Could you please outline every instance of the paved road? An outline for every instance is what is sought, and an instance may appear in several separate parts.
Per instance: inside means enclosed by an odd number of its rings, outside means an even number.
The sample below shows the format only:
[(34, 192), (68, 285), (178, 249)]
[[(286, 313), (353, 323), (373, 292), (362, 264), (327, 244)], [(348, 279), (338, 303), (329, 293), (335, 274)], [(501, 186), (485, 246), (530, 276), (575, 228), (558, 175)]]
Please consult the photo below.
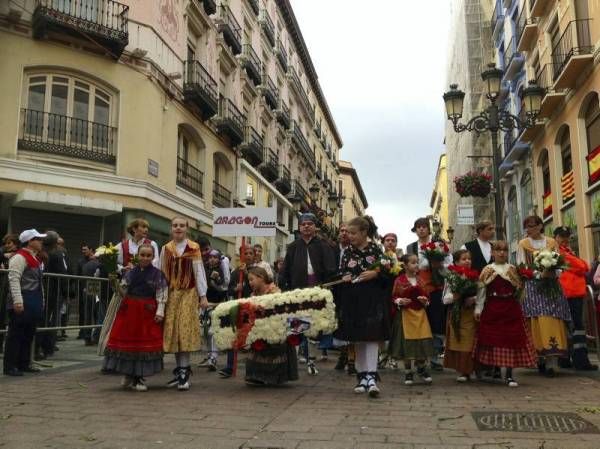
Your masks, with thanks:
[(600, 375), (587, 376), (567, 372), (557, 379), (541, 379), (532, 371), (518, 371), (521, 387), (512, 389), (502, 386), (474, 382), (464, 385), (457, 385), (451, 372), (435, 375), (433, 386), (404, 387), (402, 371), (383, 371), (382, 397), (374, 400), (352, 394), (353, 378), (333, 370), (333, 361), (323, 363), (318, 377), (301, 376), (301, 380), (289, 386), (265, 389), (246, 387), (241, 378), (222, 380), (215, 374), (196, 368), (191, 391), (177, 392), (163, 387), (173, 367), (172, 356), (166, 356), (167, 368), (164, 373), (149, 380), (150, 389), (146, 394), (120, 390), (118, 377), (99, 374), (99, 359), (93, 354), (94, 348), (83, 348), (81, 341), (69, 339), (44, 373), (23, 378), (0, 378), (0, 448), (78, 448), (128, 448), (179, 448), (308, 449), (363, 448), (367, 449), (402, 448), (561, 449), (566, 448), (599, 449), (600, 434), (480, 431), (470, 413), (486, 411), (531, 412), (573, 412), (600, 429)]

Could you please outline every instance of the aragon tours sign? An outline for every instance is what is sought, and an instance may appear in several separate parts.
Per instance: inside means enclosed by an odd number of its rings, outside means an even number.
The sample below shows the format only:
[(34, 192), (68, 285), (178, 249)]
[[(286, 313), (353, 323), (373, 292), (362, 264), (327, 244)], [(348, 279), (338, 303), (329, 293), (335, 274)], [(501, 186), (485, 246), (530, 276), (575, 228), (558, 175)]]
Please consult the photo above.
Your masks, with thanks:
[(214, 208), (213, 236), (227, 237), (248, 236), (256, 236), (271, 237), (276, 235), (276, 208)]

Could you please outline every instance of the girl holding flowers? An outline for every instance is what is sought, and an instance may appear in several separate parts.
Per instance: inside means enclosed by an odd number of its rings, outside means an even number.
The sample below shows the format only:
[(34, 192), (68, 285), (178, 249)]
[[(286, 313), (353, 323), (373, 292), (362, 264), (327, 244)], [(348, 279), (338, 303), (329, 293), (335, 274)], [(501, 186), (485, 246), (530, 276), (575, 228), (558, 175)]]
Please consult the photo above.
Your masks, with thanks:
[[(255, 345), (252, 346), (245, 364), (246, 371), (245, 380), (247, 385), (278, 385), (290, 381), (298, 380), (298, 374), (296, 350), (290, 343), (286, 342), (282, 344), (268, 344), (260, 350), (255, 350)], [(269, 274), (263, 267), (251, 267), (248, 272), (249, 282), (252, 289), (252, 296), (260, 296), (269, 294), (280, 293), (280, 289), (274, 284)]]
[(427, 360), (433, 356), (433, 337), (425, 308), (429, 305), (429, 298), (423, 283), (418, 276), (419, 269), (418, 264), (418, 258), (415, 254), (403, 255), (401, 260), (404, 265), (404, 272), (396, 278), (392, 294), (394, 307), (398, 309), (394, 317), (389, 348), (389, 355), (395, 359), (403, 359), (406, 371), (405, 378), (405, 385), (412, 385), (414, 381), (413, 362), (417, 369), (417, 373), (426, 384), (432, 383), (432, 379), (426, 368)]
[(443, 300), (449, 307), (446, 331), (446, 349), (444, 359), (444, 367), (455, 369), (458, 373), (457, 382), (467, 382), (474, 369), (472, 354), (474, 340), (476, 329), (476, 323), (474, 317), (474, 308), (476, 300), (479, 273), (471, 268), (471, 253), (466, 250), (458, 250), (452, 254), (455, 265), (449, 266), (445, 286)]
[(103, 369), (124, 374), (122, 385), (138, 391), (146, 391), (147, 387), (144, 382), (144, 377), (160, 372), (163, 367), (163, 339), (162, 324), (167, 296), (167, 282), (162, 272), (151, 264), (155, 258), (154, 245), (142, 243), (138, 249), (139, 264), (126, 272), (119, 287), (123, 298), (110, 331), (106, 348)]
[(523, 223), (528, 237), (518, 242), (517, 263), (533, 267), (536, 273), (536, 277), (525, 281), (525, 295), (523, 303), (523, 311), (530, 327), (534, 345), (538, 354), (538, 368), (541, 373), (553, 378), (558, 370), (558, 357), (568, 357), (568, 348), (566, 323), (571, 321), (570, 310), (557, 278), (558, 274), (557, 270), (561, 268), (558, 258), (553, 257), (554, 253), (558, 254), (559, 249), (555, 240), (542, 234), (543, 228), (543, 220), (536, 215), (525, 218)]
[(496, 241), (492, 246), (493, 263), (485, 267), (481, 272), (474, 317), (479, 323), (473, 353), (476, 363), (486, 366), (506, 367), (505, 381), (509, 387), (518, 387), (511, 370), (515, 367), (529, 367), (535, 364), (535, 352), (518, 298), (523, 286), (520, 276), (515, 267), (507, 263), (508, 257), (508, 244), (504, 241)]

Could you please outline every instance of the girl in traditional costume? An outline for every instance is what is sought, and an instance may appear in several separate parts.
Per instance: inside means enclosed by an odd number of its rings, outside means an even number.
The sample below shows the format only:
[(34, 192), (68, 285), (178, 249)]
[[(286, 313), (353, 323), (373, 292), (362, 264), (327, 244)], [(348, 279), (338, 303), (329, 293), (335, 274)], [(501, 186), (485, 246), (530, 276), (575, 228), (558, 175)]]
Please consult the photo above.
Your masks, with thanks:
[(130, 237), (124, 239), (117, 245), (118, 255), (117, 262), (120, 268), (128, 271), (134, 267), (133, 260), (138, 253), (139, 246), (143, 244), (149, 244), (153, 246), (155, 253), (152, 263), (155, 267), (159, 268), (159, 250), (156, 243), (148, 238), (149, 224), (147, 220), (141, 218), (137, 218), (128, 223), (126, 230)]
[[(569, 306), (554, 272), (543, 272), (542, 276), (552, 278), (556, 284), (556, 289), (542, 291), (539, 280), (532, 279), (525, 281), (525, 295), (523, 303), (523, 311), (530, 327), (534, 345), (538, 354), (538, 370), (549, 377), (554, 377), (558, 369), (558, 358), (568, 356), (567, 323), (571, 321), (571, 316)], [(517, 262), (532, 265), (536, 252), (545, 249), (559, 252), (558, 245), (554, 239), (543, 235), (543, 222), (539, 216), (528, 216), (523, 223), (528, 236), (518, 243)]]
[[(453, 253), (454, 266), (449, 266), (449, 270), (453, 270), (451, 276), (461, 277), (473, 287), (461, 292), (455, 292), (447, 280), (445, 286), (443, 300), (449, 307), (446, 331), (446, 348), (444, 358), (444, 367), (455, 369), (458, 373), (457, 382), (467, 382), (474, 369), (474, 364), (472, 354), (476, 328), (476, 322), (474, 318), (474, 308), (476, 301), (478, 272), (471, 269), (471, 253), (466, 250), (459, 250)], [(469, 281), (470, 276), (473, 280)]]
[(403, 256), (401, 260), (404, 265), (404, 272), (396, 278), (392, 294), (394, 308), (398, 309), (395, 313), (392, 328), (392, 335), (389, 346), (389, 355), (395, 359), (403, 359), (406, 371), (405, 378), (405, 385), (414, 385), (414, 366), (416, 366), (417, 373), (425, 383), (430, 384), (432, 379), (426, 368), (427, 360), (434, 355), (433, 337), (425, 308), (429, 305), (429, 298), (418, 275), (419, 269), (419, 263), (417, 254), (409, 254)]
[(505, 380), (508, 387), (517, 387), (518, 383), (514, 379), (512, 369), (516, 367), (529, 367), (535, 365), (536, 356), (518, 297), (523, 284), (515, 266), (507, 264), (508, 252), (508, 244), (503, 241), (497, 241), (492, 246), (492, 253), (495, 261), (483, 269), (481, 273), (474, 316), (479, 323), (473, 353), (476, 363), (489, 366), (506, 367)]
[[(245, 383), (252, 386), (261, 385), (278, 385), (290, 381), (298, 380), (298, 373), (296, 348), (286, 342), (281, 344), (270, 344), (260, 351), (250, 350), (245, 366), (246, 371), (245, 378)], [(263, 267), (251, 267), (248, 272), (249, 282), (252, 289), (252, 296), (260, 296), (270, 294), (280, 293), (280, 289), (274, 284), (270, 275)]]
[(138, 391), (147, 391), (144, 378), (163, 370), (163, 333), (162, 324), (167, 296), (167, 282), (162, 272), (151, 264), (154, 258), (154, 247), (149, 244), (141, 244), (138, 249), (139, 265), (128, 271), (124, 276), (119, 287), (123, 299), (117, 312), (107, 341), (103, 369), (123, 374), (122, 385)]
[(160, 263), (168, 283), (169, 291), (164, 323), (164, 338), (163, 343), (164, 353), (175, 353), (176, 365), (174, 372), (174, 378), (166, 384), (170, 387), (177, 386), (179, 390), (190, 390), (190, 352), (199, 351), (201, 344), (201, 336), (199, 318), (199, 310), (208, 308), (208, 302), (206, 297), (207, 283), (199, 245), (186, 237), (188, 225), (186, 218), (176, 217), (171, 222), (172, 240), (161, 248)]
[(355, 365), (358, 372), (358, 383), (353, 390), (357, 393), (367, 393), (372, 397), (378, 396), (380, 391), (376, 383), (378, 377), (377, 368), (379, 344), (388, 339), (390, 334), (389, 315), (389, 298), (387, 294), (388, 277), (374, 266), (382, 259), (383, 254), (379, 246), (370, 240), (376, 235), (376, 227), (370, 217), (356, 217), (347, 224), (351, 245), (345, 249), (340, 266), (341, 273), (345, 282), (340, 285), (336, 296), (338, 320), (338, 328), (333, 337), (355, 343), (356, 360)]

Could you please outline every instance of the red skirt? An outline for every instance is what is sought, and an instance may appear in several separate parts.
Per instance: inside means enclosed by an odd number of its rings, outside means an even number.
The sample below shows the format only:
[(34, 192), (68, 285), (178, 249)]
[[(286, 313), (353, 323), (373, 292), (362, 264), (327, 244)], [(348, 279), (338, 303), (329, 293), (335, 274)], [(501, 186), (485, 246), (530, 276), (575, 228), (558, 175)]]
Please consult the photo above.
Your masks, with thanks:
[(163, 347), (163, 334), (162, 323), (156, 323), (154, 319), (157, 307), (156, 298), (125, 297), (116, 315), (107, 344), (107, 351), (115, 353), (162, 353)]

